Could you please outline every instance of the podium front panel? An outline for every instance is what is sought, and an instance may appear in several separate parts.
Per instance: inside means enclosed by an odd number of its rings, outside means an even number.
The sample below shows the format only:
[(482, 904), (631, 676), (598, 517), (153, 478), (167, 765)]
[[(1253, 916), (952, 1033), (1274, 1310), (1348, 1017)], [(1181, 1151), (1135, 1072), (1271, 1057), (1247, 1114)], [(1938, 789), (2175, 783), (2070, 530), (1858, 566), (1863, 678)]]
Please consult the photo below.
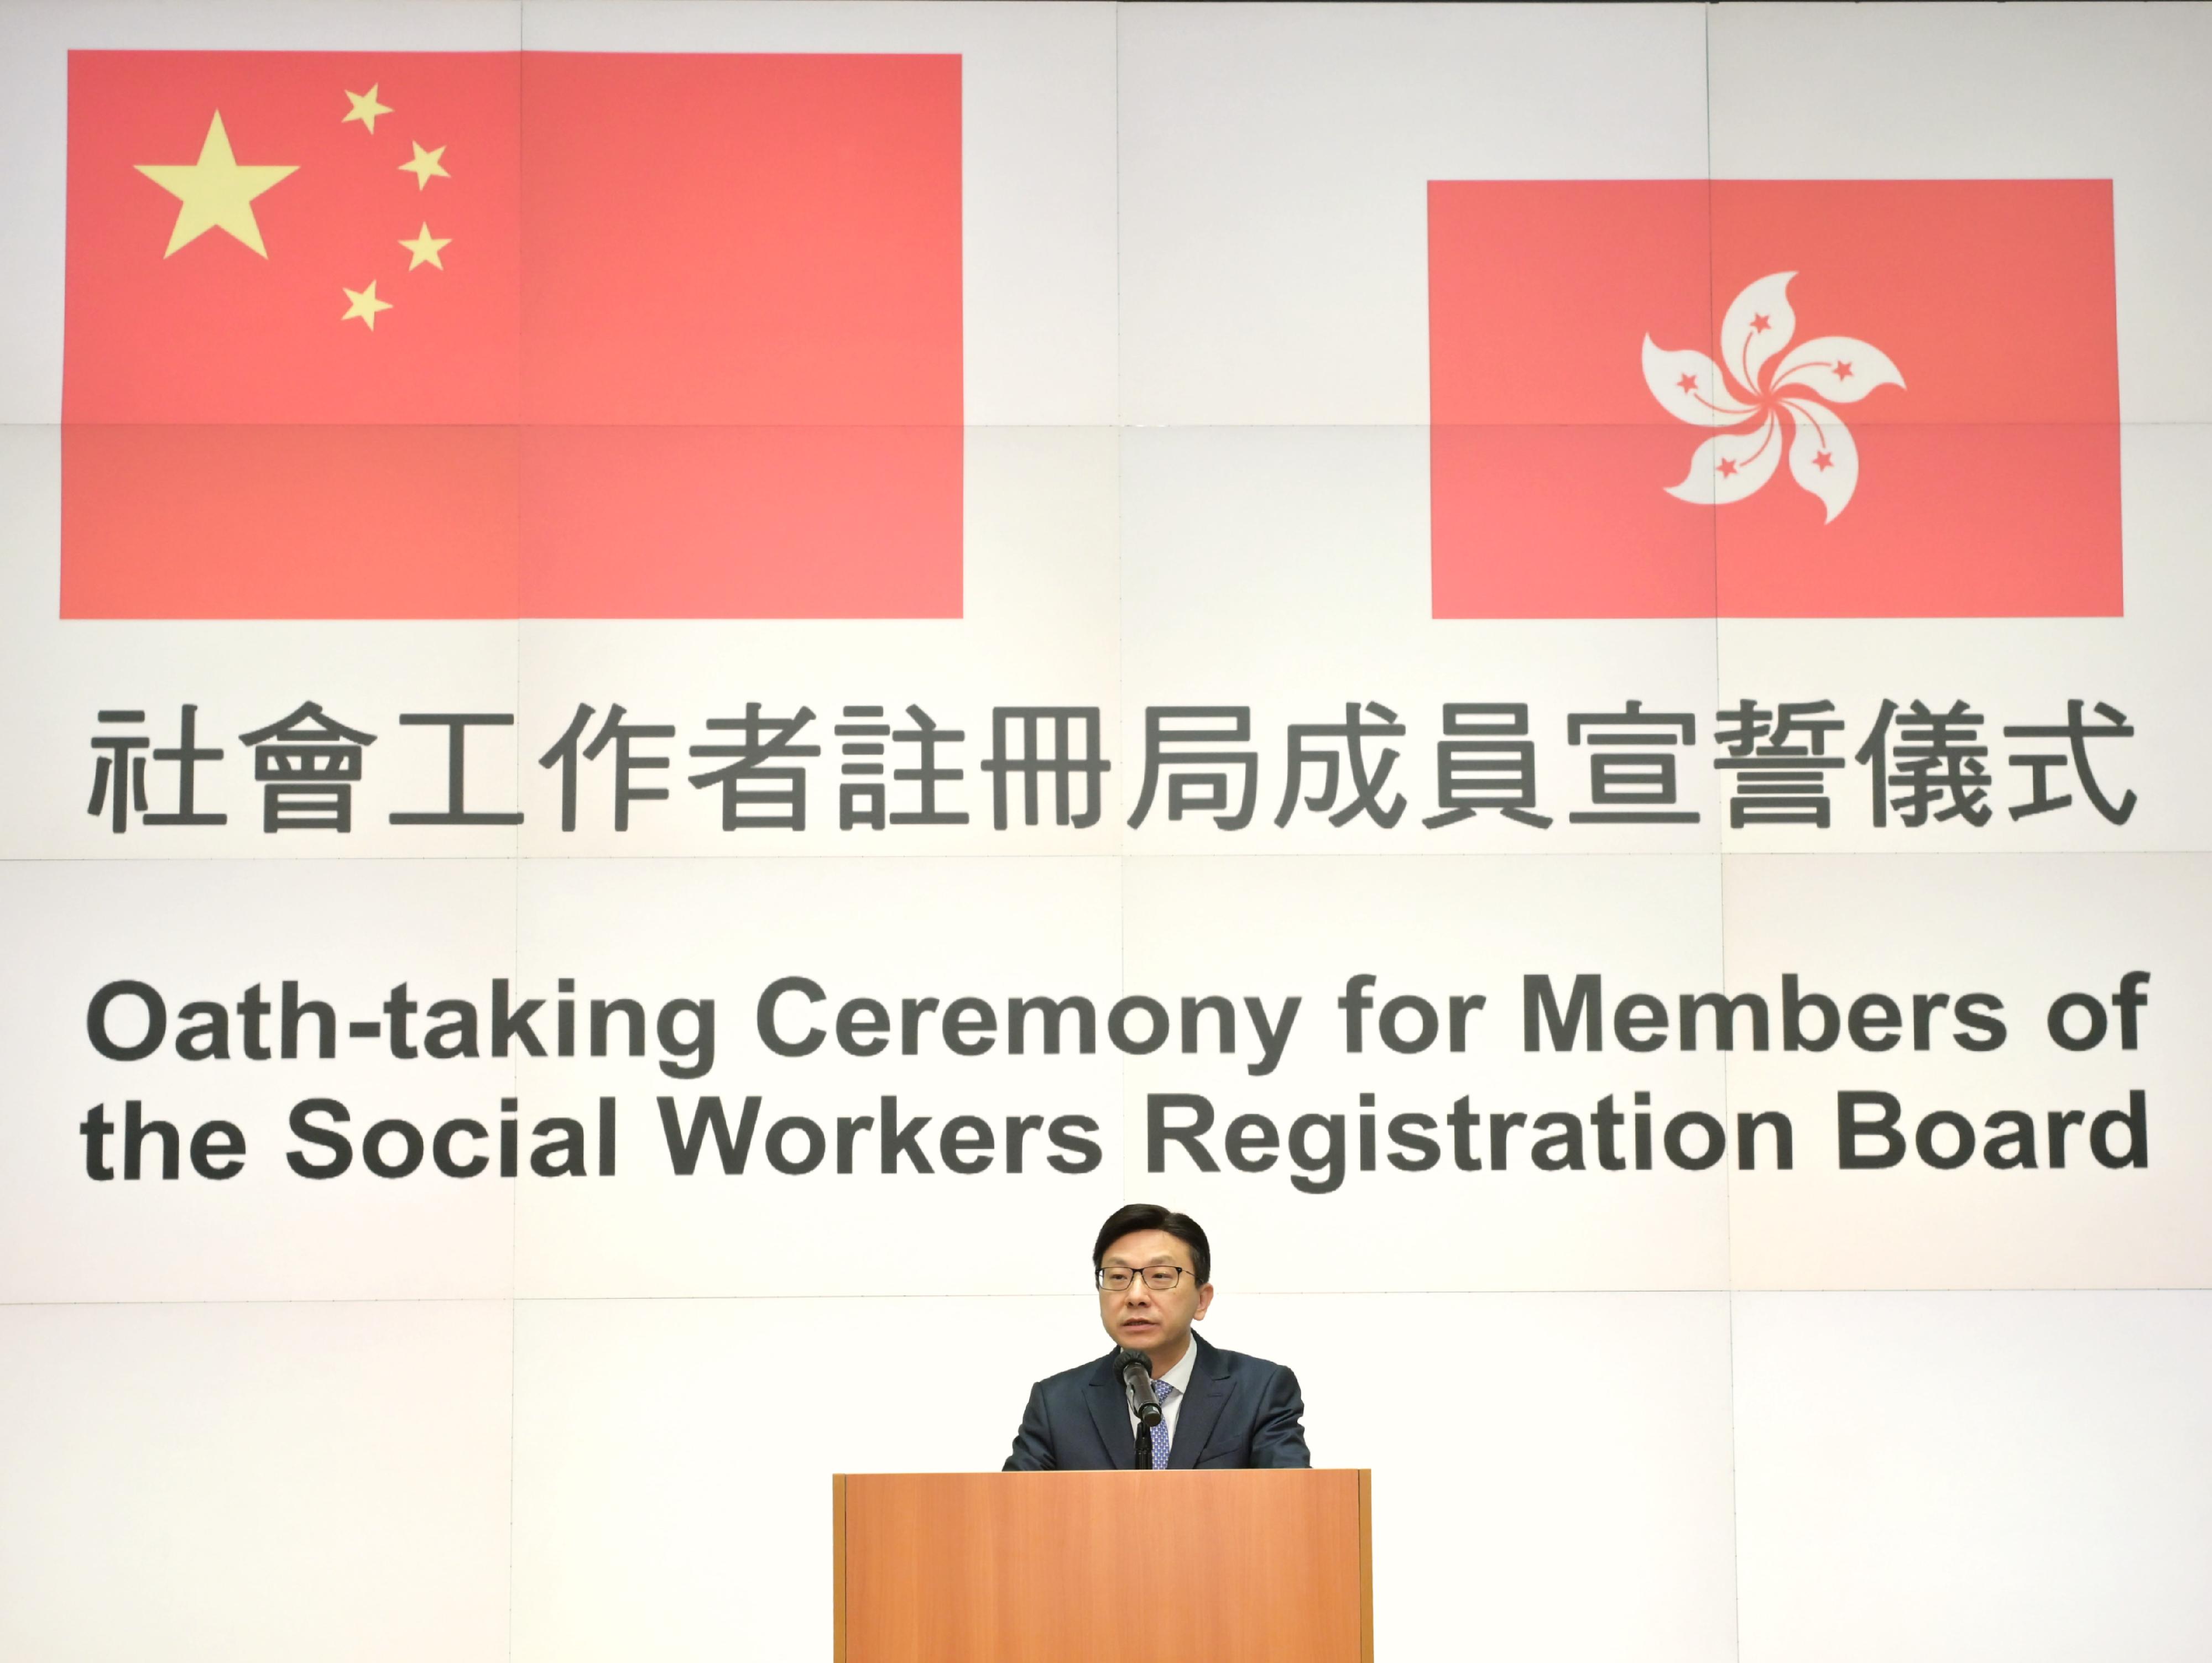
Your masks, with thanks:
[(1205, 1656), (1283, 1663), (1364, 1663), (1372, 1657), (1368, 1474), (1361, 1470), (840, 1475), (836, 1481), (837, 1656), (841, 1663), (1133, 1663), (1149, 1657)]

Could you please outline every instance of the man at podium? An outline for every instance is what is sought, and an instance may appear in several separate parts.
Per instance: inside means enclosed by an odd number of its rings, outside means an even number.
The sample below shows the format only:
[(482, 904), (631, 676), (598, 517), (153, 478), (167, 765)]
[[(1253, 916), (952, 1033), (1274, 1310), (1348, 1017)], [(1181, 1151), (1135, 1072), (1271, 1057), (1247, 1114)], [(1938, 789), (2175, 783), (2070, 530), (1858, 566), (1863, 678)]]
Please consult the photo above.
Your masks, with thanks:
[[(1210, 1247), (1205, 1232), (1191, 1217), (1157, 1205), (1133, 1203), (1111, 1214), (1097, 1234), (1092, 1257), (1102, 1323), (1117, 1349), (1103, 1357), (1034, 1384), (1005, 1471), (1310, 1467), (1302, 1423), (1303, 1405), (1297, 1381), (1288, 1367), (1213, 1346), (1191, 1332), (1212, 1303)], [(1159, 1411), (1139, 1418), (1146, 1391)]]

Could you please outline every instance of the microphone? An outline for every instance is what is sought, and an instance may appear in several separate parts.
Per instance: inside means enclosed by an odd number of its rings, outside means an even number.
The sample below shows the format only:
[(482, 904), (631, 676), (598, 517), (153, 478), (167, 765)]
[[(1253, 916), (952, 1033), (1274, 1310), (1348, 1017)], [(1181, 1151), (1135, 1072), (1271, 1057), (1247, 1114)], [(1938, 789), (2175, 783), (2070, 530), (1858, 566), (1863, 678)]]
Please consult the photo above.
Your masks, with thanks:
[(1116, 1365), (1127, 1396), (1129, 1407), (1142, 1429), (1148, 1431), (1163, 1420), (1162, 1409), (1152, 1389), (1151, 1363), (1144, 1353), (1122, 1346), (1117, 1353)]

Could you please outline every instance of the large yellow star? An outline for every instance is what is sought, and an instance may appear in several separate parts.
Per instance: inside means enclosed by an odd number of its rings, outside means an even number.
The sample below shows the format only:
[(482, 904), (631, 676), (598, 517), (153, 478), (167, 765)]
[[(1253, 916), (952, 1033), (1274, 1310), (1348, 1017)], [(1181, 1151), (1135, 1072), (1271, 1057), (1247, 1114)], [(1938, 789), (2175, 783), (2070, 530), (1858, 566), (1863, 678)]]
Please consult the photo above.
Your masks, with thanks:
[(416, 141), (412, 145), (414, 155), (410, 161), (399, 165), (398, 170), (414, 173), (417, 176), (418, 190), (425, 189), (431, 177), (450, 178), (441, 162), (447, 147), (441, 146), (433, 150), (427, 150)]
[(137, 169), (179, 200), (181, 204), (165, 254), (166, 258), (212, 228), (222, 229), (266, 259), (266, 252), (251, 204), (255, 198), (295, 170), (297, 166), (240, 165), (236, 161), (218, 110), (213, 117), (197, 162), (191, 165), (137, 165)]
[(426, 222), (422, 224), (418, 236), (412, 240), (398, 240), (401, 246), (410, 252), (410, 271), (426, 263), (442, 270), (442, 261), (440, 252), (453, 240), (433, 238)]
[(351, 106), (349, 112), (342, 118), (342, 124), (360, 120), (370, 134), (374, 133), (376, 118), (380, 115), (392, 112), (390, 106), (382, 106), (378, 100), (380, 83), (374, 83), (366, 94), (356, 94), (349, 90), (344, 93)]
[(383, 310), (392, 309), (392, 303), (380, 300), (376, 294), (376, 282), (373, 280), (362, 292), (341, 288), (349, 304), (340, 322), (359, 318), (373, 333), (376, 315)]

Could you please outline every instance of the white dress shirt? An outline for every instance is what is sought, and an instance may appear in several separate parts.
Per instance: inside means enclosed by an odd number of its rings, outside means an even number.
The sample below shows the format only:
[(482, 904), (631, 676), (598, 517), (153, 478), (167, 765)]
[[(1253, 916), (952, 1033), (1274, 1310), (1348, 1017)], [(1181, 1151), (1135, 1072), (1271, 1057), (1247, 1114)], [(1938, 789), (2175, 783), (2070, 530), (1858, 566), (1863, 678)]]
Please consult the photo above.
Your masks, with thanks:
[[(1194, 1335), (1188, 1338), (1182, 1356), (1161, 1378), (1170, 1387), (1163, 1402), (1163, 1416), (1171, 1449), (1181, 1409), (1197, 1354), (1197, 1344)], [(1138, 1429), (1136, 1417), (1133, 1409), (1128, 1414), (1133, 1441)]]

